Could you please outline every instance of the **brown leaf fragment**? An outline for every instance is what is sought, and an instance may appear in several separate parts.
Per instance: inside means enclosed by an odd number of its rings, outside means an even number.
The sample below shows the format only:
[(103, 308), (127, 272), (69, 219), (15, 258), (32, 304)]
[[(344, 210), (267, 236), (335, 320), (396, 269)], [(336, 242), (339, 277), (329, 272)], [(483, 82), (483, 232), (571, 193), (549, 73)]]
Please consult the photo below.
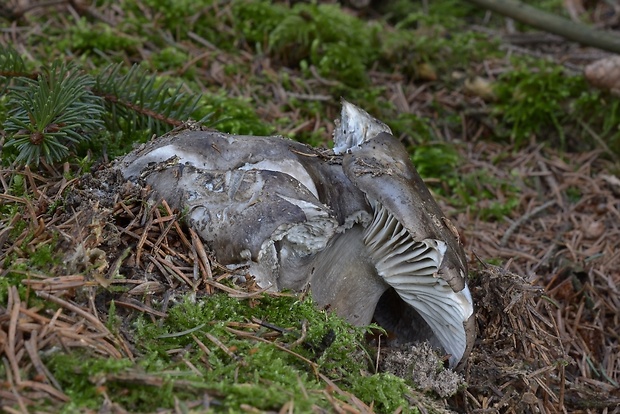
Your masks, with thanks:
[(580, 16), (584, 14), (586, 11), (582, 0), (564, 0), (564, 7), (568, 13), (572, 21), (577, 23), (581, 22)]
[(135, 287), (128, 292), (129, 295), (134, 295), (138, 296), (158, 293), (162, 293), (165, 289), (164, 285), (157, 281), (147, 281), (140, 284)]
[(494, 90), (494, 86), (492, 82), (488, 79), (478, 76), (466, 79), (463, 85), (464, 91), (469, 94), (480, 97), (485, 101), (494, 101), (496, 98)]
[(613, 56), (601, 59), (594, 62), (585, 67), (584, 71), (584, 75), (586, 79), (591, 85), (601, 89), (609, 91), (615, 95), (620, 95), (620, 56)]

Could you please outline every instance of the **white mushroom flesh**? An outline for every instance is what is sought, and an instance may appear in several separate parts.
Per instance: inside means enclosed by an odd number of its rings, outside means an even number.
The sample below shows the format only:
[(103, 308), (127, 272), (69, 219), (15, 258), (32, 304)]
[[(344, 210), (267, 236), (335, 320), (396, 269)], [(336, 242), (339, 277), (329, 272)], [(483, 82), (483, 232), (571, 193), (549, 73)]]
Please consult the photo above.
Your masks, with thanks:
[(342, 154), (384, 132), (391, 134), (391, 130), (387, 125), (373, 117), (365, 111), (342, 99), (342, 104), (341, 119), (337, 120), (333, 138), (334, 142), (334, 146), (333, 150), (335, 154)]
[(285, 160), (276, 161), (272, 160), (265, 160), (255, 163), (247, 163), (238, 169), (243, 170), (266, 170), (284, 173), (290, 176), (298, 181), (308, 189), (314, 196), (318, 198), (318, 192), (315, 184), (305, 168), (298, 162), (291, 160)]

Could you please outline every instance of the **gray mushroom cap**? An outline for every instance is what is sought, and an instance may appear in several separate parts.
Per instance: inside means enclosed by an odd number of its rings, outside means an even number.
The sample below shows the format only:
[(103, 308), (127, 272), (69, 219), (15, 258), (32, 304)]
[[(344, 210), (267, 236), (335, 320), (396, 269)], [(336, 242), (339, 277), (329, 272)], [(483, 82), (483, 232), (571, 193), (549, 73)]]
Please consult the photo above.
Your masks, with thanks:
[[(309, 262), (313, 255), (324, 249), (335, 233), (340, 223), (329, 207), (319, 201), (315, 180), (320, 183), (337, 181), (338, 177), (328, 173), (325, 179), (317, 179), (321, 174), (311, 165), (317, 163), (318, 153), (310, 147), (281, 137), (234, 136), (210, 131), (184, 131), (150, 142), (117, 162), (116, 166), (128, 180), (141, 181), (154, 189), (156, 197), (165, 199), (174, 207), (187, 210), (188, 222), (206, 242), (220, 262), (227, 265), (248, 264), (259, 285), (263, 287), (301, 289), (307, 281), (307, 276), (303, 269), (310, 266)], [(360, 194), (357, 198), (360, 205), (365, 202)], [(347, 180), (342, 173), (340, 179)]]
[(305, 187), (322, 203), (330, 208), (334, 217), (341, 225), (360, 211), (369, 210), (363, 194), (352, 184), (342, 171), (340, 156), (327, 158), (316, 149), (301, 143), (281, 137), (236, 136), (213, 131), (199, 131), (185, 130), (158, 138), (143, 145), (115, 163), (115, 168), (119, 168), (126, 179), (135, 181), (152, 174), (164, 164), (191, 166), (202, 171), (221, 172), (241, 170), (247, 171), (255, 170), (280, 172), (292, 177)]

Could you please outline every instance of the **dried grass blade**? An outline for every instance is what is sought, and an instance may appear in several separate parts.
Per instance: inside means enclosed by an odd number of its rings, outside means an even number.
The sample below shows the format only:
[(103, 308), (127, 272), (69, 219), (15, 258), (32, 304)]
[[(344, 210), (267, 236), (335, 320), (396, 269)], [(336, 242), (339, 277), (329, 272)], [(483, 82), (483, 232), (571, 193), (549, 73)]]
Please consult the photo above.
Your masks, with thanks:
[(13, 376), (14, 384), (21, 384), (21, 375), (16, 354), (16, 343), (17, 339), (16, 337), (18, 326), (21, 303), (17, 289), (15, 286), (10, 286), (8, 293), (9, 298), (8, 303), (7, 310), (10, 309), (10, 315), (9, 324), (6, 347), (5, 348), (5, 354), (9, 362)]
[(167, 317), (167, 314), (159, 311), (139, 301), (132, 298), (126, 298), (122, 299), (118, 299), (114, 301), (116, 305), (136, 310), (140, 312), (151, 314), (151, 315), (163, 318)]
[(212, 279), (213, 277), (211, 269), (211, 265), (206, 252), (204, 245), (194, 230), (190, 228), (190, 233), (192, 241), (192, 245), (193, 245), (200, 260), (200, 264), (205, 274), (207, 279)]
[[(133, 356), (126, 343), (113, 335), (99, 319), (75, 305), (51, 294), (39, 291), (36, 292), (37, 296), (55, 303), (70, 311), (75, 313), (90, 323), (94, 327), (96, 331), (100, 332), (102, 336), (107, 338), (115, 344), (121, 347), (124, 351), (126, 356), (133, 360)], [(111, 354), (118, 358), (122, 357), (116, 348), (110, 347), (116, 351), (111, 353)]]
[(209, 332), (205, 332), (205, 336), (212, 342), (217, 346), (232, 359), (235, 360), (239, 360), (240, 358), (236, 355), (227, 347), (216, 337), (210, 333)]
[(39, 375), (47, 379), (55, 388), (61, 392), (61, 388), (60, 384), (53, 375), (47, 368), (43, 363), (39, 356), (38, 339), (37, 333), (33, 333), (30, 340), (25, 342), (25, 346), (31, 360), (37, 371)]
[(158, 257), (153, 258), (163, 266), (170, 271), (171, 275), (176, 276), (178, 279), (186, 284), (194, 290), (196, 290), (196, 287), (191, 281), (179, 268), (169, 261), (165, 259)]

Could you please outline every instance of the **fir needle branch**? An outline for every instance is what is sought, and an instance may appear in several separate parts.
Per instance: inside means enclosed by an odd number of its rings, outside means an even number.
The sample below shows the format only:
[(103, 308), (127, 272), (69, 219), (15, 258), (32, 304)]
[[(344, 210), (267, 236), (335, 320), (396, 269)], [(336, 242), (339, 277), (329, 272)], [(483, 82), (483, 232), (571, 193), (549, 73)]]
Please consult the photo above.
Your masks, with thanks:
[(167, 117), (163, 114), (133, 103), (131, 102), (125, 101), (116, 96), (112, 94), (102, 93), (97, 93), (100, 91), (95, 91), (95, 94), (101, 97), (107, 101), (114, 104), (118, 104), (123, 106), (135, 112), (155, 119), (169, 125), (176, 127), (181, 126), (184, 122), (177, 119)]

